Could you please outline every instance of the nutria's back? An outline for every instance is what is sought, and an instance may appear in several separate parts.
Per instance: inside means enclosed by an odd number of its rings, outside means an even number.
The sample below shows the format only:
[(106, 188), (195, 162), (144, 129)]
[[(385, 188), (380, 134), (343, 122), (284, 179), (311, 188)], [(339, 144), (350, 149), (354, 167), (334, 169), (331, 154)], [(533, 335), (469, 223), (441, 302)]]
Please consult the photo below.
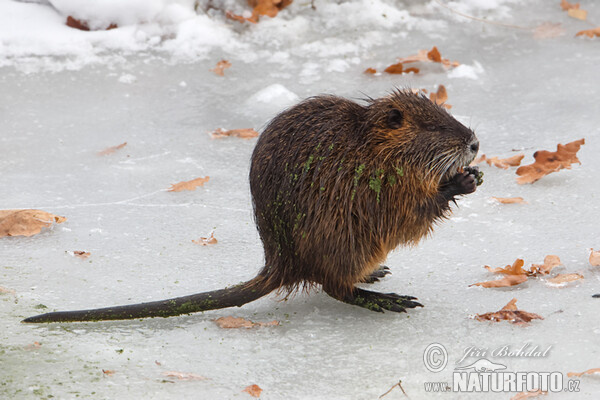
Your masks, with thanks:
[(250, 180), (256, 220), (265, 251), (265, 274), (273, 285), (291, 290), (307, 284), (320, 283), (328, 293), (343, 296), (353, 290), (353, 285), (377, 268), (389, 251), (401, 244), (415, 243), (432, 229), (432, 223), (448, 214), (448, 202), (437, 201), (441, 187), (474, 158), (478, 145), (474, 133), (454, 119), (448, 112), (425, 97), (406, 91), (398, 91), (387, 97), (368, 101), (365, 106), (336, 96), (321, 96), (308, 99), (277, 116), (266, 128), (259, 139), (252, 157)]

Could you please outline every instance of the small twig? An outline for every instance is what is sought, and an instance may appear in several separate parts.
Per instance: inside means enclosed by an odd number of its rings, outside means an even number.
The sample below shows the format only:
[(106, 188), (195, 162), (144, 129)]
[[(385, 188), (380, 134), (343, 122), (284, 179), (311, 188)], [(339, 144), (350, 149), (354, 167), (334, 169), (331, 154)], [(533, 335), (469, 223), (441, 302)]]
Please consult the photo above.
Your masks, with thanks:
[(402, 386), (402, 381), (400, 380), (399, 379), (398, 383), (394, 384), (388, 391), (380, 396), (379, 397), (380, 400), (382, 398), (391, 392), (396, 386), (398, 386), (404, 395), (408, 398), (408, 396)]
[(532, 30), (533, 28), (528, 27), (524, 27), (510, 24), (506, 24), (477, 17), (462, 13), (453, 9), (439, 0), (434, 0), (437, 4), (445, 8), (451, 12), (463, 17), (485, 23), (493, 25), (501, 26), (511, 28), (525, 30)]

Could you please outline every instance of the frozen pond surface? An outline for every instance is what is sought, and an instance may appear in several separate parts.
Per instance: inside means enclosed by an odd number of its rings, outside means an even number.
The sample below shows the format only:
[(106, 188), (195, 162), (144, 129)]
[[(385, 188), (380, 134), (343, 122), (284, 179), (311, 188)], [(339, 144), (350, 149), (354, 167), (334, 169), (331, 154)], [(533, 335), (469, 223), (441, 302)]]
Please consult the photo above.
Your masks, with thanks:
[[(195, 58), (171, 57), (166, 49), (99, 55), (70, 69), (69, 54), (27, 57), (16, 54), (3, 60), (0, 72), (0, 209), (37, 208), (68, 217), (68, 221), (34, 237), (0, 238), (0, 286), (16, 291), (0, 295), (0, 399), (50, 398), (147, 399), (247, 399), (244, 386), (259, 384), (263, 399), (376, 399), (400, 379), (411, 398), (509, 398), (511, 394), (426, 394), (424, 382), (450, 381), (454, 365), (467, 347), (494, 349), (507, 344), (516, 349), (527, 343), (552, 350), (543, 358), (487, 358), (507, 365), (509, 371), (558, 371), (564, 373), (600, 367), (600, 298), (600, 269), (588, 266), (589, 248), (600, 248), (600, 158), (598, 101), (600, 94), (598, 39), (575, 39), (573, 33), (592, 26), (567, 17), (557, 5), (535, 0), (523, 5), (498, 0), (487, 10), (469, 1), (455, 2), (456, 8), (511, 24), (534, 26), (545, 21), (561, 22), (567, 33), (552, 39), (534, 39), (530, 32), (482, 24), (426, 7), (411, 8), (410, 21), (385, 25), (368, 12), (363, 23), (355, 21), (369, 1), (317, 5), (314, 18), (307, 4), (295, 4), (272, 20), (244, 30), (221, 18), (220, 28), (232, 34), (232, 43), (213, 46)], [(21, 325), (21, 319), (44, 311), (35, 307), (42, 304), (53, 310), (79, 309), (156, 300), (220, 288), (252, 278), (263, 263), (262, 249), (252, 218), (247, 174), (255, 139), (211, 139), (207, 133), (217, 128), (260, 128), (278, 111), (295, 100), (323, 92), (354, 98), (383, 96), (395, 86), (433, 89), (440, 83), (447, 87), (453, 115), (476, 129), (483, 154), (507, 157), (523, 151), (529, 164), (536, 149), (556, 150), (556, 144), (586, 138), (578, 156), (583, 164), (548, 176), (533, 185), (517, 186), (514, 172), (481, 165), (486, 180), (476, 193), (460, 201), (451, 219), (438, 227), (434, 235), (412, 249), (396, 249), (386, 261), (394, 273), (371, 289), (417, 296), (426, 307), (403, 314), (380, 314), (341, 303), (318, 291), (283, 301), (273, 294), (241, 308), (218, 310), (176, 318), (117, 322), (40, 325)], [(586, 279), (565, 288), (553, 288), (536, 279), (508, 289), (486, 289), (467, 285), (494, 278), (482, 266), (503, 266), (523, 257), (527, 266), (541, 262), (547, 254), (557, 254), (563, 262), (562, 273), (580, 272)], [(384, 68), (396, 59), (436, 45), (445, 57), (467, 64), (466, 76), (428, 66), (421, 74), (368, 76), (362, 73), (367, 67)], [(514, 297), (519, 308), (544, 316), (527, 326), (478, 322), (468, 316), (498, 310)], [(281, 326), (246, 330), (223, 330), (212, 321), (228, 314), (257, 321), (280, 320)], [(449, 367), (437, 374), (424, 368), (424, 348), (435, 342), (443, 344), (449, 352)], [(553, 399), (597, 398), (600, 388), (598, 376), (584, 376), (578, 394), (551, 393)], [(193, 192), (165, 193), (170, 184), (207, 175), (211, 181)], [(193, 373), (209, 378), (202, 381), (182, 381), (162, 375), (166, 370)], [(523, 196), (528, 205), (498, 205), (490, 197)], [(220, 243), (204, 248), (191, 242), (213, 230)], [(209, 71), (223, 57), (233, 62), (222, 78)], [(127, 147), (103, 158), (96, 152), (127, 141)], [(600, 20), (600, 3), (586, 5), (590, 19)], [(83, 261), (64, 252), (88, 250), (92, 257)], [(403, 9), (402, 3), (389, 1), (375, 6)], [(385, 399), (404, 398), (396, 387)], [(101, 370), (115, 370), (111, 377)]]

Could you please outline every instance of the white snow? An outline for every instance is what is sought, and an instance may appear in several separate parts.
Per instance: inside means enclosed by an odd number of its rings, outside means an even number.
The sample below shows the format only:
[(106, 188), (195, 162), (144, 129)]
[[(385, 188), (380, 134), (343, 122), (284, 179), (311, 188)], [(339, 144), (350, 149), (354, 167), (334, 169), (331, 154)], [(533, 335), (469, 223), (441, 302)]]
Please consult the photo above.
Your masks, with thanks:
[[(376, 399), (400, 379), (410, 399), (509, 398), (512, 394), (425, 393), (424, 383), (449, 381), (454, 364), (468, 347), (492, 348), (530, 344), (553, 348), (545, 358), (488, 358), (514, 371), (580, 371), (600, 367), (599, 320), (600, 269), (588, 265), (589, 248), (600, 248), (599, 126), (598, 39), (574, 38), (575, 33), (590, 26), (567, 16), (555, 1), (477, 0), (440, 1), (453, 9), (492, 21), (532, 28), (544, 22), (561, 23), (566, 34), (538, 41), (530, 31), (499, 26), (462, 18), (433, 2), (378, 0), (315, 1), (316, 11), (305, 1), (297, 0), (274, 18), (263, 17), (258, 24), (242, 24), (225, 18), (224, 10), (246, 15), (251, 8), (242, 0), (200, 0), (197, 9), (193, 0), (55, 0), (28, 3), (0, 0), (0, 209), (37, 208), (68, 217), (68, 221), (33, 237), (0, 238), (0, 288), (0, 342), (0, 398), (219, 399), (250, 398), (242, 388), (255, 383), (264, 389), (261, 399)], [(369, 289), (417, 296), (426, 306), (403, 314), (379, 314), (337, 302), (318, 290), (283, 300), (273, 294), (245, 306), (168, 319), (81, 324), (23, 325), (21, 319), (44, 311), (77, 309), (157, 300), (225, 287), (252, 278), (264, 263), (261, 245), (253, 220), (248, 178), (250, 158), (256, 139), (212, 139), (206, 133), (218, 128), (261, 128), (277, 112), (307, 97), (329, 92), (352, 99), (383, 96), (395, 87), (435, 89), (441, 83), (447, 88), (452, 114), (477, 132), (483, 155), (505, 157), (525, 153), (524, 165), (533, 161), (533, 152), (584, 137), (587, 141), (578, 154), (582, 164), (550, 175), (532, 185), (517, 185), (513, 168), (505, 171), (482, 164), (484, 183), (474, 194), (459, 200), (452, 217), (415, 248), (399, 248), (386, 261), (393, 273)], [(482, 266), (502, 267), (524, 257), (526, 266), (541, 262), (547, 254), (557, 254), (564, 264), (556, 272), (582, 274), (586, 279), (553, 288), (537, 278), (509, 289), (487, 289), (468, 285), (495, 278)], [(462, 64), (447, 71), (437, 64), (427, 64), (418, 75), (363, 74), (369, 66), (381, 71), (397, 59), (436, 45), (444, 57)], [(525, 327), (479, 322), (468, 316), (498, 310), (515, 297), (519, 308), (545, 317)], [(282, 325), (249, 330), (221, 330), (212, 320), (229, 315), (265, 322), (278, 319)], [(430, 343), (443, 343), (449, 354), (449, 366), (437, 375), (424, 368), (423, 352)], [(583, 376), (579, 393), (550, 393), (552, 399), (594, 399), (600, 391), (598, 378)], [(174, 183), (208, 175), (211, 181), (192, 192), (170, 193), (164, 190)], [(65, 26), (67, 15), (86, 20), (92, 29), (118, 24), (118, 29), (85, 32)], [(192, 373), (210, 378), (204, 381), (179, 381), (163, 376), (164, 371)], [(522, 196), (529, 204), (500, 205), (490, 197)], [(191, 241), (214, 231), (219, 244), (201, 247)], [(233, 63), (222, 78), (209, 71), (223, 58)], [(600, 20), (600, 2), (585, 2), (590, 21)], [(127, 146), (103, 158), (97, 152), (127, 141)], [(92, 254), (86, 261), (68, 254), (85, 250)], [(383, 399), (404, 399), (397, 387)]]

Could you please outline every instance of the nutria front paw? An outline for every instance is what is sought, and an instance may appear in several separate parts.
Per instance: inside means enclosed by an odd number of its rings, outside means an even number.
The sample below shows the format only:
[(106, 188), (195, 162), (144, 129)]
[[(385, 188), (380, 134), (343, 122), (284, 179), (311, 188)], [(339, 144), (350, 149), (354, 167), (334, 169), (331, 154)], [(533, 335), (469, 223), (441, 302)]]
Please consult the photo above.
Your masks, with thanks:
[(456, 187), (457, 195), (465, 194), (469, 194), (475, 192), (477, 185), (476, 176), (468, 171), (464, 170), (466, 171), (459, 173), (453, 177), (452, 182)]

